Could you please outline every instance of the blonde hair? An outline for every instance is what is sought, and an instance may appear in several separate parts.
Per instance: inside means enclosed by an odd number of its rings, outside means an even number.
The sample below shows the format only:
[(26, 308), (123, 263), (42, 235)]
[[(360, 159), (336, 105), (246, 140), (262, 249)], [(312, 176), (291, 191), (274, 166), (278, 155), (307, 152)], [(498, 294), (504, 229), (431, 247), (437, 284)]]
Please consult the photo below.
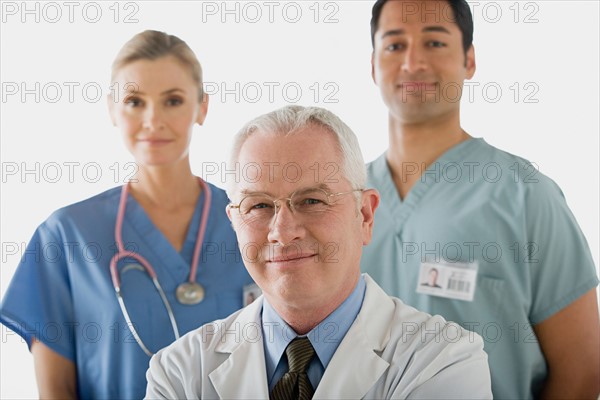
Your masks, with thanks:
[(189, 67), (192, 78), (199, 88), (199, 101), (203, 101), (204, 94), (202, 76), (202, 68), (196, 56), (189, 46), (182, 40), (176, 36), (163, 32), (151, 30), (147, 30), (133, 36), (128, 42), (126, 42), (117, 55), (112, 65), (111, 82), (113, 82), (118, 71), (127, 64), (140, 60), (154, 60), (168, 56), (174, 56), (184, 67)]

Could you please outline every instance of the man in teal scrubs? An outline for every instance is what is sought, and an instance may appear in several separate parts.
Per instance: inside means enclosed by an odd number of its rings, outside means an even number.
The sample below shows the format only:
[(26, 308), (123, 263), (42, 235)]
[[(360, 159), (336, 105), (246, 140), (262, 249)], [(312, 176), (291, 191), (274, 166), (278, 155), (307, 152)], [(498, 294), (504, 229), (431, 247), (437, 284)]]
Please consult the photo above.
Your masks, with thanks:
[[(459, 323), (483, 336), (490, 365), (494, 398), (529, 398), (541, 396), (567, 398), (596, 398), (600, 390), (600, 333), (596, 292), (598, 280), (589, 248), (558, 186), (523, 159), (494, 148), (480, 138), (473, 138), (461, 128), (459, 96), (465, 79), (473, 78), (475, 71), (472, 16), (467, 1), (378, 1), (374, 5), (371, 25), (373, 42), (372, 75), (389, 110), (389, 150), (368, 166), (369, 186), (380, 190), (381, 204), (375, 215), (373, 243), (364, 249), (361, 265), (389, 294), (399, 297), (414, 307)], [(435, 269), (436, 285), (422, 284), (432, 279), (430, 272)]]

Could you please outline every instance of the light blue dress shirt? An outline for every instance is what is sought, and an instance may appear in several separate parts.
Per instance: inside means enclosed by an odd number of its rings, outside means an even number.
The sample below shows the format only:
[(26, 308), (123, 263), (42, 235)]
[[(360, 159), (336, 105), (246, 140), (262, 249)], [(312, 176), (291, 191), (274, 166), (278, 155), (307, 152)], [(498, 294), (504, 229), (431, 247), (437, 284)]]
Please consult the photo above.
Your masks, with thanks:
[[(315, 351), (316, 355), (311, 361), (308, 368), (307, 374), (314, 389), (316, 389), (328, 365), (336, 350), (356, 318), (362, 306), (366, 285), (362, 275), (355, 288), (342, 304), (306, 335), (309, 339)], [(284, 355), (288, 344), (299, 335), (282, 319), (268, 302), (264, 298), (262, 314), (262, 324), (267, 377), (270, 392), (289, 368), (287, 359)]]

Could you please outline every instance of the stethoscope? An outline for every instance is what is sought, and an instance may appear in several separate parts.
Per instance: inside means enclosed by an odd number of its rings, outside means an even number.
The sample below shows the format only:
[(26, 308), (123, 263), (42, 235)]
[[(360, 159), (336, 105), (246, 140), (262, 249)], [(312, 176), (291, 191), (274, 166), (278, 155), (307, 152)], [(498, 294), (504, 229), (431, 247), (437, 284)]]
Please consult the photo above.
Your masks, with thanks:
[[(115, 238), (118, 252), (110, 260), (110, 271), (119, 306), (130, 330), (136, 341), (145, 353), (149, 356), (153, 355), (145, 345), (131, 321), (121, 293), (120, 277), (116, 262), (124, 258), (131, 258), (137, 261), (140, 265), (130, 264), (123, 268), (123, 272), (129, 269), (136, 269), (144, 271), (149, 275), (167, 311), (176, 340), (180, 337), (177, 323), (170, 304), (159, 282), (156, 274), (150, 263), (142, 256), (132, 251), (126, 251), (122, 239), (122, 227), (128, 194), (128, 184), (122, 187), (115, 229)], [(204, 288), (195, 281), (197, 269), (211, 202), (211, 193), (209, 187), (202, 179), (198, 178), (202, 190), (205, 194), (205, 200), (203, 208), (201, 223), (197, 237), (188, 281), (180, 284), (176, 290), (176, 297), (179, 302), (186, 305), (194, 305), (199, 303), (203, 300), (205, 293)]]

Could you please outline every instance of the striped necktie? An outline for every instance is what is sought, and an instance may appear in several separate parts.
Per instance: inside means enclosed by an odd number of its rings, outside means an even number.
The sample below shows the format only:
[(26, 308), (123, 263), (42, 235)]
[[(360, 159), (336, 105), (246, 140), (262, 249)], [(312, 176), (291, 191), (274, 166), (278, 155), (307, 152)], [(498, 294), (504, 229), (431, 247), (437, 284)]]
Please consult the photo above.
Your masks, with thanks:
[(270, 400), (309, 400), (312, 398), (314, 391), (306, 373), (309, 364), (315, 353), (314, 348), (307, 337), (293, 339), (288, 346), (286, 350), (289, 366), (289, 370), (277, 383), (273, 389), (270, 396)]

